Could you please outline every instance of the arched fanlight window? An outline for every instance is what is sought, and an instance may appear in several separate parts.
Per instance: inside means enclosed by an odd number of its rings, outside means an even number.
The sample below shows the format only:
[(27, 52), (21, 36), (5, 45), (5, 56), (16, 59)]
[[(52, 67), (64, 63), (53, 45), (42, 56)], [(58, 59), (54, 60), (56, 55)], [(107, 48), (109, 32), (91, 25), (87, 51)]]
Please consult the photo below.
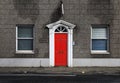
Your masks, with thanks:
[(60, 26), (54, 31), (57, 32), (67, 32), (67, 30), (64, 26)]

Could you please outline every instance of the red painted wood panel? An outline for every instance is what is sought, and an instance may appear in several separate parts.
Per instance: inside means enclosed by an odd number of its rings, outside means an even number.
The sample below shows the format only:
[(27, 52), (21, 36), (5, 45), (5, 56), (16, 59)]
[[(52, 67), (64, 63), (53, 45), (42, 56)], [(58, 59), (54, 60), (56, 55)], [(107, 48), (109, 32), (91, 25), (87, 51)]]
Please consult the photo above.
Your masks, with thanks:
[(55, 33), (55, 66), (67, 66), (67, 45), (68, 37), (67, 33)]

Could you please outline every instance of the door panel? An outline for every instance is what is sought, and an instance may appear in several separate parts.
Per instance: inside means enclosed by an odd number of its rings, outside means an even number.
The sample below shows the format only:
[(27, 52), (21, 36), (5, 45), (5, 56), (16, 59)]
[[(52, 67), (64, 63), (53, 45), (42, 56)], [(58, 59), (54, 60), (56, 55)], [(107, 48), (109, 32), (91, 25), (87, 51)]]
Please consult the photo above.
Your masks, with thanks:
[(55, 66), (67, 66), (67, 45), (68, 39), (67, 41), (68, 37), (67, 33), (55, 33)]

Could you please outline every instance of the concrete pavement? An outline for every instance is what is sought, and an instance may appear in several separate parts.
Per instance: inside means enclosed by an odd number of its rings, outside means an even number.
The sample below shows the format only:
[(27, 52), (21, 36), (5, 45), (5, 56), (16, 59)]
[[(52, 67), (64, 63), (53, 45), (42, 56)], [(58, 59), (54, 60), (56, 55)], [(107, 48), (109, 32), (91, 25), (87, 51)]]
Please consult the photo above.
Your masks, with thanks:
[(97, 74), (104, 75), (120, 75), (120, 67), (112, 67), (114, 68), (110, 67), (78, 67), (74, 68), (64, 67), (59, 67), (45, 68), (44, 67), (38, 68), (14, 68), (6, 67), (4, 68), (0, 68), (0, 74), (57, 74), (72, 75), (91, 75), (95, 74), (99, 75)]

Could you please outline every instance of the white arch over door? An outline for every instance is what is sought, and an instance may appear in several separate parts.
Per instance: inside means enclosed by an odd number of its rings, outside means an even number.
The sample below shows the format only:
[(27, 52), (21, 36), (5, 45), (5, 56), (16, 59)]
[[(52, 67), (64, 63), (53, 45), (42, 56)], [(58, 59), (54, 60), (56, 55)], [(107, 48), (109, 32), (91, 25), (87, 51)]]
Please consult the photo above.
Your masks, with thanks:
[(55, 45), (54, 40), (54, 35), (56, 28), (60, 27), (58, 26), (63, 26), (67, 28), (68, 32), (68, 60), (67, 58), (68, 64), (67, 63), (68, 67), (72, 67), (73, 65), (73, 44), (72, 46), (73, 40), (73, 29), (75, 26), (75, 25), (65, 21), (61, 20), (60, 20), (54, 23), (48, 24), (47, 26), (49, 29), (49, 52), (50, 66), (53, 67), (55, 66), (54, 59), (55, 54), (54, 53), (54, 43)]

